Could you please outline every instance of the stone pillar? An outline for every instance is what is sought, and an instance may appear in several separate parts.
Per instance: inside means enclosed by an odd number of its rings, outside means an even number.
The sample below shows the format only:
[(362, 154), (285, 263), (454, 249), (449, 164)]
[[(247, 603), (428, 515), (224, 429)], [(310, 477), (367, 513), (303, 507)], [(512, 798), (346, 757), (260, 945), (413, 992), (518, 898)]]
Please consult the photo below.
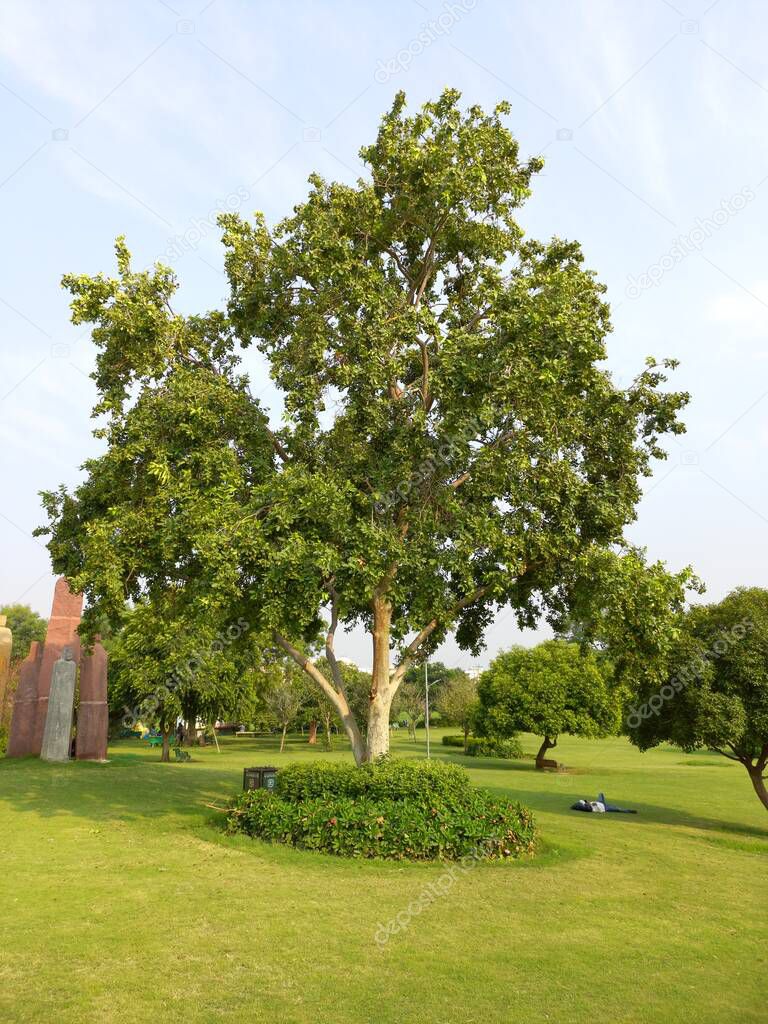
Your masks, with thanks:
[(76, 749), (76, 757), (80, 760), (106, 760), (108, 733), (107, 674), (108, 656), (102, 645), (97, 640), (91, 653), (83, 653), (80, 665), (79, 696), (79, 708), (77, 720)]
[(83, 595), (72, 594), (65, 578), (59, 578), (56, 583), (51, 615), (48, 625), (38, 680), (38, 692), (36, 718), (31, 753), (39, 755), (41, 751), (54, 664), (60, 657), (65, 647), (69, 647), (73, 661), (77, 666), (80, 655), (80, 642), (76, 631), (80, 622), (83, 603)]
[(43, 645), (37, 641), (32, 641), (28, 655), (21, 665), (19, 671), (19, 680), (14, 700), (6, 757), (21, 757), (33, 754), (33, 743), (36, 720), (38, 697), (38, 681), (43, 651)]
[(7, 617), (0, 614), (0, 721), (4, 721), (4, 714), (6, 702), (6, 697), (10, 674), (10, 665), (12, 649), (12, 633), (7, 624)]
[(69, 760), (77, 668), (72, 656), (71, 648), (65, 647), (60, 658), (54, 663), (50, 688), (46, 702), (47, 711), (42, 742), (41, 755), (42, 760), (60, 762)]

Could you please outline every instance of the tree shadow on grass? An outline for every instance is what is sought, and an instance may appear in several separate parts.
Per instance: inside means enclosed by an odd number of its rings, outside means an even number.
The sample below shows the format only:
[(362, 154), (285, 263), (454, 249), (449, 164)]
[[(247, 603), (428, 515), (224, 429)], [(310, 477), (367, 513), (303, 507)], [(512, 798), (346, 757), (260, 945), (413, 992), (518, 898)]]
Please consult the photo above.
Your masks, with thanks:
[(623, 797), (620, 792), (607, 794), (609, 801), (637, 810), (637, 815), (616, 813), (589, 815), (582, 812), (571, 810), (571, 805), (581, 798), (595, 799), (596, 795), (573, 788), (552, 791), (514, 789), (510, 795), (532, 809), (534, 813), (538, 810), (564, 817), (609, 821), (619, 826), (666, 825), (764, 839), (768, 839), (768, 827), (751, 826), (741, 822), (735, 822), (708, 817), (676, 807), (667, 807)]
[(68, 816), (95, 821), (121, 820), (125, 821), (156, 820), (158, 827), (174, 828), (173, 819), (186, 818), (208, 819), (211, 815), (209, 804), (221, 806), (241, 788), (242, 771), (232, 767), (217, 768), (206, 765), (204, 771), (195, 771), (195, 764), (164, 764), (150, 760), (143, 754), (122, 753), (111, 758), (109, 764), (90, 764), (81, 762), (53, 765), (32, 758), (0, 762), (0, 807), (4, 804), (21, 813), (33, 812), (43, 818)]

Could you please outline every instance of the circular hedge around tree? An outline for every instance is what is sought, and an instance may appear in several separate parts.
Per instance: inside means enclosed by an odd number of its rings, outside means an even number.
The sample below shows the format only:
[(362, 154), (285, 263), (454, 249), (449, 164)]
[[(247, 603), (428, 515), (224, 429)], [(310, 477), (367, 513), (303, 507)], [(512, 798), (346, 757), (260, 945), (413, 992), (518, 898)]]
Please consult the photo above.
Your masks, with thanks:
[(241, 832), (256, 838), (347, 857), (405, 860), (454, 860), (469, 856), (479, 859), (504, 859), (533, 855), (537, 831), (531, 812), (524, 806), (475, 788), (463, 768), (437, 761), (385, 760), (360, 767), (342, 764), (292, 764), (278, 771), (276, 789), (246, 791), (233, 801), (227, 819), (228, 832)]

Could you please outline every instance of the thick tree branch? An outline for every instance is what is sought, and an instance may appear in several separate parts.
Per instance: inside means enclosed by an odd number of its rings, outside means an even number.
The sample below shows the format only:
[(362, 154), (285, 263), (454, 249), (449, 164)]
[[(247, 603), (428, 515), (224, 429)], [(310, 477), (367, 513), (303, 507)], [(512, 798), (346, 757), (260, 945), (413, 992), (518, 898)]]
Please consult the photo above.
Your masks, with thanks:
[(419, 341), (421, 351), (422, 361), (422, 378), (421, 391), (422, 403), (426, 411), (429, 411), (432, 403), (429, 391), (429, 374), (430, 366), (428, 348), (427, 343)]
[(443, 618), (436, 617), (422, 629), (406, 648), (400, 661), (394, 671), (391, 680), (395, 687), (398, 686), (408, 669), (418, 657), (420, 649), (439, 625), (445, 624), (455, 618), (458, 613), (486, 595), (491, 588), (484, 584), (452, 606)]
[(281, 461), (286, 462), (291, 458), (288, 452), (273, 432), (267, 428), (267, 432), (269, 436), (274, 449)]
[(360, 764), (366, 758), (365, 744), (358, 724), (350, 708), (343, 690), (336, 690), (312, 661), (275, 630), (273, 634), (273, 639), (312, 680), (316, 682), (331, 703), (341, 719), (351, 743), (356, 762)]
[(385, 247), (384, 250), (394, 261), (403, 276), (408, 283), (409, 287), (412, 287), (412, 283), (411, 278), (404, 265), (401, 257), (393, 247)]
[(731, 760), (747, 765), (749, 764), (748, 760), (742, 756), (734, 754), (730, 754), (720, 748), (716, 747), (712, 747), (711, 749), (725, 757)]
[[(484, 450), (492, 451), (511, 438), (515, 432), (514, 430), (508, 430), (503, 433), (490, 444), (484, 447)], [(470, 478), (473, 467), (463, 472), (462, 474), (449, 484), (449, 488), (456, 490)]]
[(347, 699), (340, 665), (335, 655), (334, 646), (335, 635), (338, 624), (338, 595), (332, 583), (328, 587), (328, 591), (331, 598), (331, 604), (332, 614), (330, 627), (326, 636), (325, 647), (326, 658), (330, 667), (334, 684), (337, 690)]
[(308, 657), (296, 648), (284, 637), (276, 631), (273, 631), (273, 639), (292, 659), (300, 668), (316, 682), (341, 715), (343, 710), (347, 710), (346, 703), (323, 674)]

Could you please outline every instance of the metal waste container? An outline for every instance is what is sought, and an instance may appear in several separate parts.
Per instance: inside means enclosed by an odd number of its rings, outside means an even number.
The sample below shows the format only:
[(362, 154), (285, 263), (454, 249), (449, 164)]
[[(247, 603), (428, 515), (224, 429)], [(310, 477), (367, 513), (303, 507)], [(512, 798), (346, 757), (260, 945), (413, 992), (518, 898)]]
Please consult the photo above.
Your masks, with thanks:
[(245, 768), (243, 774), (243, 790), (250, 790), (263, 788), (269, 790), (274, 790), (276, 783), (277, 768), (269, 766), (260, 766), (258, 767)]

